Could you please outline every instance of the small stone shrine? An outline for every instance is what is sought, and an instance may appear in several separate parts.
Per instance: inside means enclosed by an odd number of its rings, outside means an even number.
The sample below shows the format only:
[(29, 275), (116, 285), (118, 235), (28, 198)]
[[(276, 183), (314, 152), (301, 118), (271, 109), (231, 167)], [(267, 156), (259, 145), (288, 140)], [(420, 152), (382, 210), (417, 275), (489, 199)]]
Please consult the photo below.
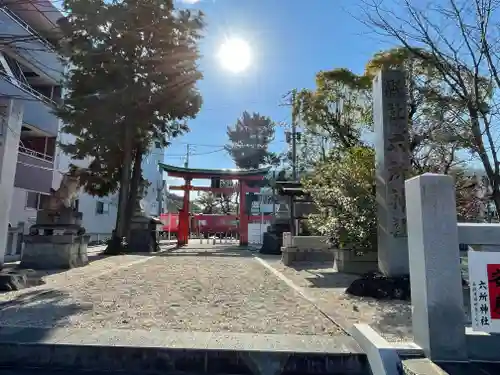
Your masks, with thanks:
[(139, 188), (137, 198), (135, 204), (134, 214), (131, 221), (130, 228), (130, 236), (128, 246), (133, 252), (154, 252), (159, 250), (158, 232), (156, 229), (156, 225), (163, 225), (160, 220), (147, 215), (144, 210), (144, 206), (142, 202), (142, 198), (144, 193), (143, 188)]
[(35, 269), (66, 269), (88, 265), (87, 248), (90, 236), (85, 235), (85, 229), (81, 226), (82, 218), (82, 213), (77, 211), (73, 206), (80, 187), (80, 178), (82, 170), (75, 167), (64, 175), (58, 190), (51, 189), (51, 194), (48, 200), (37, 213), (36, 223), (30, 229), (29, 235), (25, 237), (25, 247), (22, 255), (20, 267)]

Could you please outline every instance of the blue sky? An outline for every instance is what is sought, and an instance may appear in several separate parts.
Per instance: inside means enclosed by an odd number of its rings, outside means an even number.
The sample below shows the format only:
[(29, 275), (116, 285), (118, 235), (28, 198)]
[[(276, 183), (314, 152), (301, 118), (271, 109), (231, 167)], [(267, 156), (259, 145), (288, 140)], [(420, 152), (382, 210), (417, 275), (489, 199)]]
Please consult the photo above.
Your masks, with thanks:
[[(201, 44), (202, 59), (199, 64), (205, 78), (197, 84), (203, 96), (204, 104), (197, 118), (189, 122), (190, 133), (175, 139), (165, 153), (165, 163), (179, 165), (184, 164), (187, 143), (192, 144), (192, 154), (189, 166), (196, 168), (231, 168), (235, 166), (225, 151), (220, 151), (227, 139), (226, 128), (234, 123), (244, 110), (269, 116), (275, 121), (290, 122), (290, 109), (279, 106), (283, 95), (293, 88), (314, 88), (314, 77), (318, 71), (341, 67), (347, 67), (356, 72), (362, 72), (364, 65), (375, 52), (387, 47), (350, 15), (356, 8), (356, 0), (199, 0), (183, 0), (196, 4), (184, 5), (203, 10), (206, 15), (207, 29), (205, 38)], [(243, 73), (235, 74), (225, 70), (221, 67), (216, 55), (224, 39), (233, 36), (246, 40), (252, 49), (253, 58), (252, 67)], [(271, 148), (275, 151), (283, 151), (286, 147), (282, 130), (278, 129), (276, 139)], [(198, 185), (206, 185), (207, 181), (194, 182)]]

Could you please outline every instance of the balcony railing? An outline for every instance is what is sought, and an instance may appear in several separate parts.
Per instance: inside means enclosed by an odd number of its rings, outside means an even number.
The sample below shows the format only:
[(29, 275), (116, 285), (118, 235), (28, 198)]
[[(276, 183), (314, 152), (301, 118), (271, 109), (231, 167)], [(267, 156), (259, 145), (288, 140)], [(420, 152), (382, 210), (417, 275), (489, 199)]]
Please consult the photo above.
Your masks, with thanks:
[(58, 106), (58, 103), (47, 97), (42, 94), (29, 85), (19, 81), (18, 79), (14, 79), (4, 72), (0, 71), (0, 78), (1, 78), (9, 82), (28, 94), (29, 94), (35, 97), (41, 101), (51, 106), (56, 107)]
[(10, 18), (15, 22), (25, 29), (27, 31), (34, 36), (45, 46), (49, 49), (55, 52), (55, 47), (22, 19), (4, 5), (0, 9)]
[(19, 149), (18, 147), (19, 152), (36, 158), (52, 162), (54, 160), (53, 156), (47, 155), (43, 153), (32, 150), (20, 145), (19, 144)]

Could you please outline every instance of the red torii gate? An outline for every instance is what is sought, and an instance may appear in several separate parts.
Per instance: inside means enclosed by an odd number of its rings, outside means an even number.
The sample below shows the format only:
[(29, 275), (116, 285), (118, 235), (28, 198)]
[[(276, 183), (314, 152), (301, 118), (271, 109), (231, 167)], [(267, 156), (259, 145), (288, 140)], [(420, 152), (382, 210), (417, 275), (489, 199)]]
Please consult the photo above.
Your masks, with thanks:
[(240, 245), (244, 246), (248, 245), (248, 215), (246, 211), (246, 193), (260, 191), (260, 187), (251, 187), (247, 185), (247, 181), (259, 181), (263, 180), (265, 175), (269, 172), (270, 168), (255, 169), (251, 170), (231, 169), (223, 169), (219, 170), (207, 169), (193, 169), (180, 167), (159, 163), (159, 168), (167, 173), (170, 177), (183, 178), (185, 182), (183, 186), (171, 186), (170, 190), (180, 190), (184, 191), (183, 206), (179, 213), (178, 242), (178, 246), (186, 245), (189, 238), (189, 191), (210, 191), (216, 193), (222, 193), (231, 194), (236, 190), (232, 188), (199, 187), (190, 185), (193, 179), (204, 179), (237, 180), (239, 192), (239, 223)]

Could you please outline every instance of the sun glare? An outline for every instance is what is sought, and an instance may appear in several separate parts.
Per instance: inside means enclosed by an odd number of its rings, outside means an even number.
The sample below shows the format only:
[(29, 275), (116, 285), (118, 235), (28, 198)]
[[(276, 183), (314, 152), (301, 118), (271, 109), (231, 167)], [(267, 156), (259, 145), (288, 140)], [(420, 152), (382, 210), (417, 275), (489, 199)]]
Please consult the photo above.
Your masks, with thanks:
[(251, 60), (251, 53), (250, 48), (247, 42), (241, 39), (236, 38), (232, 38), (225, 41), (221, 46), (219, 50), (218, 57), (222, 66), (226, 69), (234, 73), (239, 73), (245, 71), (249, 67)]

